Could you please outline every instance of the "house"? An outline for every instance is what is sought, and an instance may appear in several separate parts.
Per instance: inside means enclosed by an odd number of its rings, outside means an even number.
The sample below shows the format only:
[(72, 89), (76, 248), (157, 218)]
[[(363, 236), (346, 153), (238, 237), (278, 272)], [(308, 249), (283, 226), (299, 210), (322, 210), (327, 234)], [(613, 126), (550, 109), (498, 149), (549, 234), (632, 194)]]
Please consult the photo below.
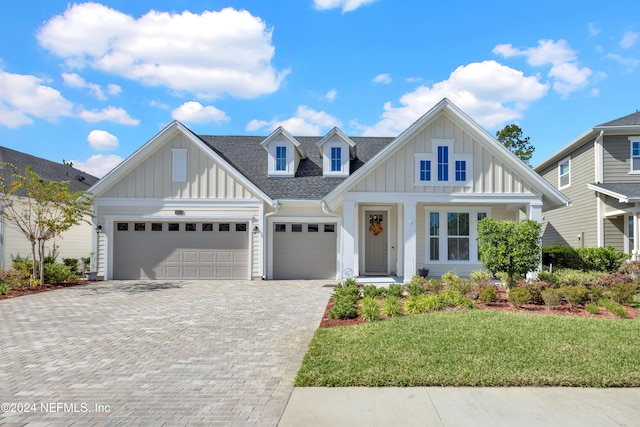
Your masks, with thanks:
[(545, 213), (543, 224), (543, 245), (560, 244), (576, 247), (601, 247), (610, 245), (637, 258), (639, 253), (638, 229), (640, 222), (640, 112), (636, 112), (591, 128), (537, 166), (535, 170), (556, 188), (562, 191), (571, 201), (571, 206)]
[[(60, 181), (70, 181), (70, 191), (86, 191), (97, 182), (98, 178), (67, 165), (54, 162), (4, 147), (0, 147), (0, 163), (8, 163), (13, 165), (22, 173), (29, 164), (37, 174), (46, 179)], [(62, 258), (75, 258), (88, 257), (92, 250), (91, 241), (91, 225), (88, 221), (73, 227), (46, 245), (46, 250), (51, 250), (54, 243), (59, 251), (58, 262), (62, 262)], [(5, 218), (0, 215), (0, 269), (10, 268), (12, 264), (12, 256), (32, 257), (31, 250), (31, 244), (18, 228)], [(11, 182), (10, 171), (6, 168), (0, 168), (0, 173), (5, 182)]]
[(297, 137), (280, 127), (267, 136), (198, 136), (177, 121), (170, 124), (93, 186), (95, 225), (102, 230), (96, 243), (101, 272), (108, 279), (176, 279), (180, 278), (261, 279), (340, 279), (352, 276), (395, 276), (407, 283), (419, 268), (427, 267), (435, 277), (453, 269), (463, 276), (481, 267), (476, 243), (477, 221), (485, 217), (516, 220), (522, 215), (534, 220), (542, 220), (542, 211), (568, 204), (568, 199), (503, 146), (449, 100), (445, 98), (396, 138), (348, 136), (336, 128), (319, 137)]

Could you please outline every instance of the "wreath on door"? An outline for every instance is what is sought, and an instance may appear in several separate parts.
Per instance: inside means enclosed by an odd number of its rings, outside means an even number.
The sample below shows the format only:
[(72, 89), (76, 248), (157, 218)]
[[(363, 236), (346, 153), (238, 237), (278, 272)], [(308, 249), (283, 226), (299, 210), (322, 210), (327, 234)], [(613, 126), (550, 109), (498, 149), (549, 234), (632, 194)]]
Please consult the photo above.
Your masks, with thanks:
[(370, 224), (369, 230), (372, 235), (375, 236), (379, 235), (383, 230), (383, 227), (380, 220), (376, 214), (370, 221), (371, 226)]

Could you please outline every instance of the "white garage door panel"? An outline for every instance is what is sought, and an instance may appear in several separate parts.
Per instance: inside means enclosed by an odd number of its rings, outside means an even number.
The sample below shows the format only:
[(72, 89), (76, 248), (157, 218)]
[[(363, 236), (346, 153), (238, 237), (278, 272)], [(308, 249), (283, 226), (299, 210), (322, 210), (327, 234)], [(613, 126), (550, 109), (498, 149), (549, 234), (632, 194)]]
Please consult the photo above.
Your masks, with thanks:
[[(273, 279), (335, 279), (337, 258), (335, 225), (331, 224), (333, 232), (325, 230), (324, 224), (318, 224), (296, 223), (296, 229), (301, 231), (292, 232), (294, 223), (274, 223), (272, 228), (273, 234)], [(277, 228), (281, 230), (284, 224), (284, 231), (275, 231)], [(310, 231), (310, 224), (313, 231), (317, 228), (318, 232)]]
[(114, 242), (114, 279), (248, 279), (248, 224), (237, 228), (235, 223), (224, 223), (223, 231), (219, 230), (220, 223), (209, 223), (209, 230), (204, 230), (202, 223), (195, 223), (195, 231), (186, 231), (184, 223), (179, 224), (179, 231), (168, 231), (168, 223), (162, 223), (162, 231), (152, 231), (151, 223), (145, 223), (144, 231), (140, 230), (140, 222), (136, 232), (136, 223), (127, 223), (127, 230), (120, 230), (116, 222)]

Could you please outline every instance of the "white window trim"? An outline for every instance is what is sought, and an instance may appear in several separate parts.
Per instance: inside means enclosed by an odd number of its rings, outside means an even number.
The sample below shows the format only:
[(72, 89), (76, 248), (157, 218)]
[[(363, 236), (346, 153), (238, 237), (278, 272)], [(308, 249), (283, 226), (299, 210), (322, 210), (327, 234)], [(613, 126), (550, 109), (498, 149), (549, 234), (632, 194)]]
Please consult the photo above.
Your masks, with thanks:
[(629, 140), (630, 168), (629, 174), (640, 174), (640, 169), (633, 169), (633, 143), (636, 142), (640, 143), (640, 136), (631, 136), (627, 138)]
[[(328, 177), (347, 177), (349, 174), (350, 161), (349, 152), (349, 148), (346, 143), (337, 142), (323, 144), (323, 176)], [(331, 154), (332, 148), (341, 148), (341, 167), (339, 171), (331, 171), (332, 161)]]
[[(571, 186), (571, 157), (567, 157), (557, 163), (558, 179), (558, 189), (561, 189), (560, 190)], [(562, 179), (561, 170), (561, 165), (565, 163), (569, 164), (568, 165), (568, 184), (564, 185), (561, 184)]]
[(172, 182), (187, 182), (187, 158), (188, 148), (171, 148), (172, 156)]
[[(473, 155), (467, 154), (455, 154), (453, 148), (455, 140), (449, 139), (432, 139), (432, 153), (414, 153), (414, 186), (457, 186), (468, 187), (473, 184)], [(437, 151), (439, 146), (446, 146), (449, 148), (448, 153), (448, 181), (438, 181), (438, 163)], [(431, 161), (431, 181), (420, 181), (420, 161), (425, 160)], [(455, 181), (455, 161), (466, 161), (466, 181)]]
[[(443, 265), (447, 264), (468, 265), (481, 263), (478, 256), (477, 239), (477, 227), (478, 223), (477, 214), (481, 212), (486, 213), (488, 219), (491, 217), (491, 207), (475, 207), (455, 206), (441, 207), (434, 209), (433, 207), (425, 206), (425, 233), (424, 237), (425, 247), (425, 254), (424, 265)], [(448, 260), (447, 239), (448, 237), (446, 224), (447, 220), (447, 213), (469, 213), (469, 260)], [(430, 232), (430, 213), (437, 212), (440, 216), (439, 252), (440, 256), (440, 260), (430, 260)]]
[[(269, 155), (268, 163), (268, 175), (271, 177), (290, 177), (294, 176), (294, 147), (292, 143), (282, 141), (270, 143), (268, 151)], [(277, 152), (277, 147), (285, 147), (286, 151), (286, 170), (276, 170), (276, 166), (277, 160), (276, 156)]]

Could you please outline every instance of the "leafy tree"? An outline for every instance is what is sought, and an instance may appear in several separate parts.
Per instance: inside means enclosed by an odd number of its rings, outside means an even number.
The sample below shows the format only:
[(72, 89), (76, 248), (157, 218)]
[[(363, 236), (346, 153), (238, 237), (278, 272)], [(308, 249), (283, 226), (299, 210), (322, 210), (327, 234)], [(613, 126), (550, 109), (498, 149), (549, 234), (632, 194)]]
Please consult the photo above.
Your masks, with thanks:
[(522, 136), (522, 129), (514, 123), (506, 126), (500, 131), (496, 132), (496, 137), (505, 147), (511, 151), (523, 161), (528, 164), (536, 147), (529, 143), (530, 138), (528, 136), (524, 138)]
[(46, 242), (59, 236), (73, 226), (87, 221), (86, 218), (92, 214), (91, 207), (92, 203), (86, 192), (70, 192), (71, 183), (45, 179), (35, 172), (30, 165), (26, 166), (23, 174), (11, 163), (0, 163), (0, 167), (10, 170), (10, 180), (0, 177), (0, 214), (21, 231), (31, 243), (32, 257), (32, 273), (34, 278), (40, 278), (41, 284), (44, 277), (44, 269), (45, 247)]
[(520, 222), (508, 221), (500, 221), (490, 218), (486, 218), (478, 222), (478, 245), (482, 261), (485, 268), (494, 272), (503, 272), (507, 274), (507, 287), (512, 288), (514, 273), (523, 275), (530, 271), (536, 270), (541, 260), (541, 226), (537, 221), (528, 220)]

